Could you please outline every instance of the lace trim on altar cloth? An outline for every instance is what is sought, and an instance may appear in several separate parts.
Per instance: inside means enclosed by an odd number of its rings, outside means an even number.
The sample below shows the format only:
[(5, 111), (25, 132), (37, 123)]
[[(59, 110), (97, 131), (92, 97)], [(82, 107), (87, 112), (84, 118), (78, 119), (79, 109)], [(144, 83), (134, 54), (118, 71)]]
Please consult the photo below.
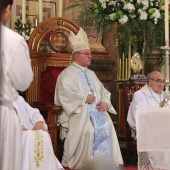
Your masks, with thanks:
[(148, 154), (147, 152), (138, 152), (138, 170), (164, 170), (166, 169), (154, 168), (153, 168), (151, 164), (149, 159)]

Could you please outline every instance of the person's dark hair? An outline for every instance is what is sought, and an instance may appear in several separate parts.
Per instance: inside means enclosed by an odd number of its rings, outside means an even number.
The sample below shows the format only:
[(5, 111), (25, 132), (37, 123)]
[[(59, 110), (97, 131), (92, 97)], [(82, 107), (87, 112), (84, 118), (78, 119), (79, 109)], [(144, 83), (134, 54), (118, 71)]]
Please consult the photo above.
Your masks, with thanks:
[(13, 1), (14, 0), (0, 0), (0, 9), (1, 13), (8, 5), (11, 5), (12, 7)]

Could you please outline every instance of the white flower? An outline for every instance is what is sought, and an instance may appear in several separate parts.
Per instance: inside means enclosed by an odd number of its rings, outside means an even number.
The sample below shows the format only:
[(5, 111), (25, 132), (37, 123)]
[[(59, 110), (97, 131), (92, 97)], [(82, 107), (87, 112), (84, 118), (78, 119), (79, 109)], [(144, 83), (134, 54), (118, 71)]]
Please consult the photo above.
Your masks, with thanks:
[(108, 6), (113, 5), (114, 5), (115, 7), (116, 3), (115, 1), (110, 1), (108, 4)]
[(148, 13), (147, 15), (146, 11), (138, 10), (138, 11), (140, 14), (139, 18), (141, 19), (139, 20), (147, 20)]
[(105, 0), (105, 2), (109, 2), (109, 0)]
[(104, 0), (100, 0), (99, 1), (101, 4), (106, 1)]
[(154, 18), (154, 23), (157, 24), (158, 19), (156, 18)]
[(109, 15), (111, 20), (114, 21), (116, 19), (116, 15), (117, 14), (113, 13)]
[(124, 24), (128, 21), (128, 17), (125, 15), (124, 14), (123, 18), (122, 18), (118, 20), (120, 24)]
[(154, 18), (160, 18), (161, 15), (160, 14), (159, 10), (158, 10), (155, 8), (156, 11), (153, 13)]
[(130, 3), (126, 3), (123, 8), (124, 9), (128, 10), (130, 12), (134, 10), (135, 10), (135, 9), (134, 5)]
[(105, 2), (101, 4), (102, 8), (105, 9), (106, 7), (106, 3)]
[(138, 3), (141, 4), (139, 3), (143, 4), (143, 10), (146, 10), (149, 6), (149, 1), (147, 0), (137, 0)]

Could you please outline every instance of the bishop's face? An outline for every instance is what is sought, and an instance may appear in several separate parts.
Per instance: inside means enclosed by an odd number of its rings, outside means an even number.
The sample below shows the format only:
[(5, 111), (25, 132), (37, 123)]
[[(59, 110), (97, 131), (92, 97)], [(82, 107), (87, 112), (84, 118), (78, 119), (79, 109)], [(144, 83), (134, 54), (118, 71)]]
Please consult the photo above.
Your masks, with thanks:
[(153, 77), (149, 79), (149, 85), (155, 93), (161, 93), (163, 91), (165, 83), (165, 79), (163, 75), (160, 73), (156, 73), (156, 75), (155, 73)]
[(75, 53), (75, 62), (81, 66), (84, 67), (88, 67), (91, 63), (92, 55), (91, 50), (87, 49), (85, 50), (83, 50)]

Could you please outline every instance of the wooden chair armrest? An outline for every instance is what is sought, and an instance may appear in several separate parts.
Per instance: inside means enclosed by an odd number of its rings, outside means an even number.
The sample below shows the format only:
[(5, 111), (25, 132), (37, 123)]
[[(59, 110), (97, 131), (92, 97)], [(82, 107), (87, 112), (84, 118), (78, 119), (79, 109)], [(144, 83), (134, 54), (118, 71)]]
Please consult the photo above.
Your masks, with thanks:
[(54, 114), (58, 114), (62, 112), (62, 107), (61, 106), (49, 105), (42, 105), (34, 103), (32, 103), (31, 106), (40, 110), (41, 111), (49, 111), (53, 113)]

